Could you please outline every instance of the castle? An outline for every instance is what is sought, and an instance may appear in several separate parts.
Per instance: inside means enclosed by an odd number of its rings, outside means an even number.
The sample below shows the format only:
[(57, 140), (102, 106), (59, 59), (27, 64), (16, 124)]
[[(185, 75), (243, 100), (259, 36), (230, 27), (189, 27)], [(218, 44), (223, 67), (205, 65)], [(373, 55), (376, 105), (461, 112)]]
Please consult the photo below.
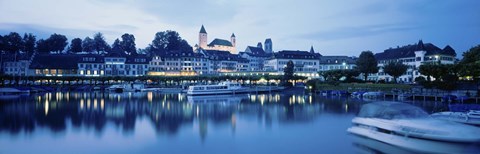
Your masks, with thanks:
[(195, 50), (201, 49), (206, 50), (211, 50), (228, 51), (233, 54), (238, 54), (238, 52), (236, 48), (236, 38), (235, 34), (232, 33), (231, 38), (230, 36), (230, 41), (222, 39), (216, 38), (211, 42), (208, 45), (207, 42), (208, 40), (207, 33), (203, 25), (202, 26), (199, 33), (199, 42), (196, 46), (195, 44)]

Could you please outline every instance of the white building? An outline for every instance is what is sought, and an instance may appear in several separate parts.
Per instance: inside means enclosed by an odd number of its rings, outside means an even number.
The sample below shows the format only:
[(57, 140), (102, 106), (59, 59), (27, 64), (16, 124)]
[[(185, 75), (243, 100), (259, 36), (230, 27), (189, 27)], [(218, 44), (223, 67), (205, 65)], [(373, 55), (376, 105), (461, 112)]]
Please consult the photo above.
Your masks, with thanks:
[(352, 57), (344, 56), (321, 56), (319, 59), (319, 71), (337, 70), (340, 69), (354, 69), (356, 66), (356, 58)]
[(230, 40), (215, 38), (211, 43), (207, 44), (208, 40), (208, 35), (203, 25), (202, 26), (199, 33), (199, 41), (198, 45), (196, 45), (194, 49), (195, 49), (196, 52), (198, 49), (209, 50), (213, 50), (228, 51), (233, 54), (238, 54), (238, 52), (236, 48), (236, 36), (232, 33), (231, 37), (230, 35)]
[(274, 53), (272, 57), (265, 61), (264, 67), (265, 71), (272, 71), (277, 72), (278, 75), (283, 75), (284, 69), (289, 61), (292, 61), (294, 64), (294, 69), (295, 75), (303, 76), (311, 78), (319, 78), (318, 70), (319, 72), (319, 59), (321, 55), (317, 53), (313, 53), (305, 51), (296, 51), (285, 50)]
[(456, 54), (455, 50), (448, 45), (445, 48), (441, 49), (434, 45), (430, 43), (425, 43), (425, 45), (421, 39), (417, 44), (402, 46), (404, 47), (390, 48), (385, 50), (384, 52), (375, 54), (375, 56), (378, 62), (379, 72), (373, 75), (369, 75), (369, 80), (378, 80), (393, 81), (393, 77), (385, 73), (383, 70), (384, 65), (385, 65), (392, 61), (399, 61), (406, 65), (410, 66), (409, 67), (406, 73), (398, 78), (398, 82), (413, 82), (416, 77), (423, 76), (419, 72), (420, 65), (427, 63), (455, 64), (456, 58)]
[(209, 69), (211, 65), (209, 61), (200, 54), (191, 52), (179, 51), (173, 51), (171, 52), (166, 52), (155, 55), (150, 62), (150, 68), (149, 75), (177, 76), (188, 76), (197, 75), (214, 74), (213, 69)]
[[(271, 57), (273, 55), (270, 53), (266, 53), (263, 49), (263, 48), (257, 46), (257, 47), (248, 46), (245, 50), (245, 52), (240, 52), (239, 55), (249, 61), (249, 67), (250, 69), (246, 71), (263, 71), (264, 69), (264, 65), (265, 61)], [(259, 45), (261, 45), (260, 42)]]

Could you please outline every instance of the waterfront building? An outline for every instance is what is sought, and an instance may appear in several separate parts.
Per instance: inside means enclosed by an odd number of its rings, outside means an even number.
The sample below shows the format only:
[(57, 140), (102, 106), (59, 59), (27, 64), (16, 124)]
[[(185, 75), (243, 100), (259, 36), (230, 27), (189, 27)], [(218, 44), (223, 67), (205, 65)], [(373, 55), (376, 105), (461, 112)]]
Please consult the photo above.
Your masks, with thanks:
[(319, 59), (319, 71), (324, 71), (342, 69), (354, 69), (356, 66), (356, 59), (358, 59), (354, 57), (342, 56), (321, 56)]
[(32, 54), (29, 54), (23, 53), (21, 54), (12, 55), (8, 54), (1, 54), (0, 59), (0, 68), (1, 66), (0, 72), (3, 74), (13, 76), (28, 76), (32, 74), (32, 72), (28, 68), (31, 62), (32, 56), (33, 58)]
[(147, 74), (149, 69), (148, 70), (149, 66), (150, 59), (145, 55), (126, 56), (125, 54), (115, 53), (104, 56), (106, 57), (105, 58), (105, 76), (143, 76)]
[(198, 51), (198, 49), (209, 50), (229, 51), (230, 53), (234, 54), (238, 54), (238, 52), (236, 48), (236, 37), (234, 33), (230, 36), (230, 40), (228, 40), (216, 38), (211, 42), (208, 44), (207, 45), (208, 39), (208, 35), (203, 25), (202, 26), (199, 33), (199, 40), (198, 45), (195, 45), (195, 51)]
[(29, 66), (30, 71), (34, 72), (33, 75), (36, 76), (77, 76), (78, 74), (78, 63), (80, 56), (72, 54), (36, 54), (32, 59), (31, 63)]
[(190, 51), (172, 51), (168, 52), (165, 52), (154, 55), (149, 65), (150, 66), (148, 75), (178, 76), (188, 76), (209, 74), (213, 74), (213, 69), (209, 69), (210, 65), (208, 59), (204, 58), (201, 54)]
[(247, 59), (249, 62), (249, 68), (251, 68), (247, 71), (263, 71), (264, 69), (264, 62), (272, 56), (272, 54), (270, 53), (266, 53), (261, 46), (261, 43), (258, 44), (260, 45), (256, 47), (250, 46), (247, 47), (244, 52), (240, 52), (239, 55), (243, 58)]
[(425, 43), (421, 40), (417, 43), (412, 45), (408, 45), (400, 47), (387, 49), (380, 53), (374, 54), (378, 62), (379, 72), (375, 74), (369, 76), (369, 80), (378, 80), (393, 81), (393, 77), (387, 74), (383, 71), (383, 67), (387, 64), (392, 61), (396, 62), (398, 61), (404, 64), (409, 66), (407, 72), (403, 75), (399, 77), (398, 82), (413, 82), (416, 77), (422, 76), (418, 70), (421, 65), (428, 63), (455, 64), (456, 58), (456, 53), (454, 49), (448, 45), (442, 49), (430, 43)]
[(208, 60), (210, 64), (209, 70), (213, 70), (213, 72), (212, 73), (231, 72), (247, 71), (250, 69), (250, 65), (248, 60), (236, 54), (233, 54), (227, 51), (213, 50), (202, 50), (202, 49), (198, 51), (203, 56), (208, 59)]
[(277, 72), (277, 75), (283, 75), (284, 69), (289, 61), (292, 61), (294, 64), (294, 69), (295, 75), (303, 76), (311, 78), (319, 78), (318, 70), (319, 72), (319, 58), (322, 56), (318, 53), (313, 53), (306, 51), (301, 51), (283, 50), (272, 54), (270, 58), (265, 61), (264, 66), (265, 71), (272, 71)]
[(79, 76), (104, 76), (105, 74), (105, 60), (104, 56), (96, 54), (83, 54), (80, 56), (78, 56), (78, 70)]

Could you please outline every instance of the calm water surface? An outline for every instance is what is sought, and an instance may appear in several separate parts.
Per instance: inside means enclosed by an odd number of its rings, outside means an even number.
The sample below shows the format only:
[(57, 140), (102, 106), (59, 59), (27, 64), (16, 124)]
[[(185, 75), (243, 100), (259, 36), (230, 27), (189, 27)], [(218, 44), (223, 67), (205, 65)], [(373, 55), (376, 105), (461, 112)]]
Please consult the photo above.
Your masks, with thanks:
[[(352, 136), (347, 133), (346, 129), (351, 126), (351, 120), (366, 101), (349, 98), (327, 97), (305, 94), (301, 92), (264, 94), (209, 96), (190, 97), (183, 94), (164, 94), (152, 92), (132, 93), (124, 93), (120, 94), (95, 92), (96, 93), (52, 93), (24, 96), (0, 96), (0, 153), (355, 153), (363, 148), (352, 141)], [(429, 113), (448, 110), (447, 104), (428, 102), (409, 102), (424, 109)]]

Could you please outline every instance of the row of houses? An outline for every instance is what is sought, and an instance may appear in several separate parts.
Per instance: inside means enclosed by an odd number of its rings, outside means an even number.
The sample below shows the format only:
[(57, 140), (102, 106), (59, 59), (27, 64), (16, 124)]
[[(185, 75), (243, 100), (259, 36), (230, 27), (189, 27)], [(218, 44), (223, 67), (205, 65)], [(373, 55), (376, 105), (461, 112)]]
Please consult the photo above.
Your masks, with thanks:
[[(142, 55), (130, 56), (123, 54), (116, 53), (103, 55), (99, 54), (25, 54), (13, 55), (1, 54), (2, 73), (15, 76), (143, 76), (147, 75), (154, 76), (185, 76), (208, 75), (230, 75), (234, 76), (263, 75), (282, 75), (288, 61), (292, 61), (294, 64), (295, 75), (304, 76), (310, 78), (320, 78), (318, 71), (323, 71), (341, 69), (354, 69), (357, 57), (339, 56), (324, 56), (314, 51), (313, 46), (310, 51), (290, 50), (283, 50), (275, 52), (265, 52), (260, 44), (257, 46), (248, 46), (244, 51), (237, 54), (233, 54), (228, 51), (214, 50), (207, 50), (200, 48), (194, 51), (173, 51), (158, 53), (152, 56)], [(426, 63), (439, 62), (445, 64), (453, 64), (456, 60), (456, 53), (449, 45), (442, 49), (430, 43), (424, 43), (420, 40), (418, 43), (401, 47), (387, 49), (380, 53), (375, 54), (380, 69), (378, 73), (368, 75), (370, 80), (376, 81), (381, 80), (390, 81), (394, 79), (383, 71), (383, 66), (389, 62), (394, 61), (399, 61), (409, 66), (409, 68), (405, 74), (399, 78), (401, 82), (413, 82), (416, 77), (421, 76), (418, 70), (419, 66)]]
[(109, 54), (105, 55), (95, 54), (35, 54), (28, 56), (22, 54), (16, 58), (12, 55), (1, 57), (3, 66), (2, 70), (4, 74), (16, 76), (125, 76), (143, 76), (147, 75), (156, 76), (183, 76), (206, 75), (241, 75), (254, 75), (262, 74), (279, 75), (283, 74), (284, 68), (288, 61), (293, 61), (295, 65), (295, 73), (298, 75), (314, 78), (318, 77), (318, 71), (334, 69), (352, 69), (355, 64), (355, 58), (344, 56), (324, 56), (311, 50), (310, 52), (304, 51), (292, 51), (284, 50), (273, 53), (265, 53), (262, 48), (254, 47), (248, 47), (246, 51), (238, 54), (233, 54), (227, 51), (213, 50), (206, 50), (200, 49), (194, 52), (182, 51), (173, 51), (156, 54), (152, 56), (140, 55), (130, 56), (119, 54)]

